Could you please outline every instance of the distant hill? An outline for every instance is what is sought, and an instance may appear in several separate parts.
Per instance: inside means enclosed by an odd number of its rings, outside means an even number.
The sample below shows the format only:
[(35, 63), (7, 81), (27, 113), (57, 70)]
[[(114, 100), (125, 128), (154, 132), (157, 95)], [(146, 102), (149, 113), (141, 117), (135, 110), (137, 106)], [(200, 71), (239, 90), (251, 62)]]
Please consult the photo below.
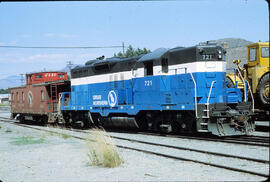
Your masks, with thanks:
[[(5, 78), (0, 79), (0, 89), (5, 89), (13, 87), (17, 87), (22, 85), (25, 85), (25, 75), (23, 75), (23, 84), (22, 84), (21, 80), (21, 76), (19, 75), (11, 75), (13, 76), (9, 76)], [(53, 70), (56, 71), (60, 71), (67, 72), (69, 76), (70, 74), (69, 67), (65, 66), (67, 67), (62, 68), (64, 69), (58, 70)], [(73, 68), (77, 66), (79, 66), (74, 64), (70, 67)], [(47, 71), (49, 71), (48, 69)]]
[(67, 66), (60, 70), (58, 71), (67, 72), (68, 74), (69, 76), (70, 74), (70, 69), (72, 69), (76, 67), (77, 66), (79, 65), (77, 64), (73, 64), (70, 68)]
[(236, 67), (235, 66), (232, 62), (233, 60), (240, 59), (241, 61), (240, 65), (246, 64), (248, 61), (247, 54), (248, 50), (246, 46), (253, 43), (253, 42), (238, 38), (227, 38), (223, 39), (219, 39), (214, 41), (216, 42), (223, 46), (226, 50), (227, 51), (226, 56), (226, 60), (227, 64), (226, 69), (227, 67), (227, 72), (232, 72), (232, 68)]
[(224, 45), (228, 47), (224, 47), (228, 49), (229, 49), (241, 47), (244, 47), (249, 44), (252, 44), (253, 42), (243, 39), (237, 38), (225, 38), (223, 39), (213, 40), (222, 45), (226, 44)]
[[(0, 89), (4, 89), (8, 88), (13, 87), (21, 86), (21, 76), (19, 75), (13, 75), (2, 79), (0, 79)], [(23, 78), (24, 82), (23, 84), (25, 84), (25, 77), (24, 80)]]

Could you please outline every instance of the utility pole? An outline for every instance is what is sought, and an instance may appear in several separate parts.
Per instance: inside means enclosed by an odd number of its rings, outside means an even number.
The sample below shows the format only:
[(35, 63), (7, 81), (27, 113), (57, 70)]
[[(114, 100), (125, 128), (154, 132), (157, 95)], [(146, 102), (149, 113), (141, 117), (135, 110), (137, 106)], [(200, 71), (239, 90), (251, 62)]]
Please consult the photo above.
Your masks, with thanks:
[(21, 75), (20, 82), (21, 80), (21, 85), (22, 87), (24, 83), (24, 79), (23, 75), (25, 74), (20, 74)]
[(122, 42), (123, 55), (124, 57), (125, 53), (125, 49), (124, 42)]
[(69, 68), (69, 72), (71, 72), (72, 65), (73, 65), (71, 61), (67, 61), (67, 67)]

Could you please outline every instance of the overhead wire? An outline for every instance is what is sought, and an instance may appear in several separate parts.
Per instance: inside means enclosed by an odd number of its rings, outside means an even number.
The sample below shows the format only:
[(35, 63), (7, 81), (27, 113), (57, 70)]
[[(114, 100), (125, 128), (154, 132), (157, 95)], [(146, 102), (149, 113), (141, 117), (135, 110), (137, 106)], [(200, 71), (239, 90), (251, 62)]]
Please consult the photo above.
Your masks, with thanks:
[(62, 46), (56, 47), (58, 46), (0, 46), (0, 48), (17, 48), (21, 49), (19, 48), (26, 49), (91, 49), (112, 48), (121, 48), (124, 46), (80, 46), (74, 47)]

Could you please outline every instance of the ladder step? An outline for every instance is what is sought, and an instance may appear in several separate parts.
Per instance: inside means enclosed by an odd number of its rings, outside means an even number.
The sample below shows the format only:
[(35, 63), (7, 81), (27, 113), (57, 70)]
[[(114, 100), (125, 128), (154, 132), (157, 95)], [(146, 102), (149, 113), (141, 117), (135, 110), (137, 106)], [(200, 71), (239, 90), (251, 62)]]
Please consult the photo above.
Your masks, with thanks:
[(207, 124), (209, 123), (200, 123), (200, 125), (205, 126), (209, 125)]
[(206, 116), (202, 116), (203, 119), (207, 119), (211, 117)]
[(207, 130), (198, 130), (198, 132), (210, 132)]
[(208, 109), (204, 109), (203, 111), (210, 111)]

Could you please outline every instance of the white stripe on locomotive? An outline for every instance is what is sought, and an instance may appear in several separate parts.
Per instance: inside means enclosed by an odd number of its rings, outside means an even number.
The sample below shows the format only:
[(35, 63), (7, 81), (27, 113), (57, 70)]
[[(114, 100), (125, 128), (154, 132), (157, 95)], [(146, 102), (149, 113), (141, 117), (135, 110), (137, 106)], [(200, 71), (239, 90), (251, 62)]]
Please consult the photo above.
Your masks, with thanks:
[[(162, 70), (161, 65), (155, 66), (153, 68), (153, 76), (166, 75), (171, 75), (188, 73), (207, 72), (226, 72), (226, 62), (224, 61), (207, 61), (203, 62), (195, 62), (168, 66), (168, 72), (166, 73), (162, 72)], [(112, 73), (91, 76), (72, 79), (71, 80), (71, 85), (82, 85), (87, 84), (102, 83), (116, 81), (128, 80), (136, 77), (137, 78), (144, 77), (144, 68), (138, 68), (137, 70)]]

